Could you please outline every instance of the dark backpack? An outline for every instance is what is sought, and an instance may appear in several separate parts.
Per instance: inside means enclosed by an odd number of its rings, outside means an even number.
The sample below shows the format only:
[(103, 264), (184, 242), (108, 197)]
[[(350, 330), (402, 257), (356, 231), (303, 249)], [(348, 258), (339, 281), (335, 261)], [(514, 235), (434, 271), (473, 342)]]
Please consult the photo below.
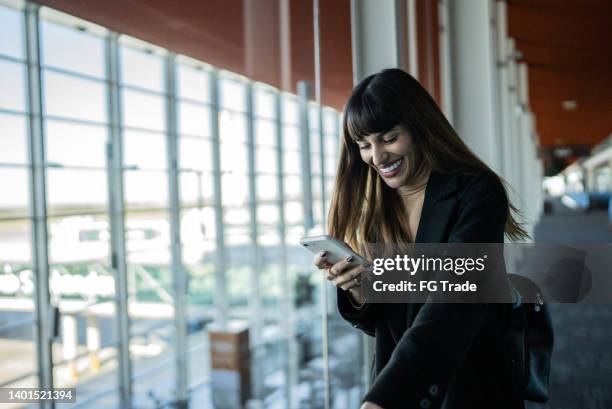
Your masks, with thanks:
[(539, 288), (532, 281), (517, 275), (509, 274), (516, 300), (513, 305), (511, 316), (510, 330), (512, 363), (523, 399), (542, 403), (547, 401), (549, 397), (549, 379), (551, 363), (551, 358), (554, 340), (554, 334), (548, 305), (543, 302)]

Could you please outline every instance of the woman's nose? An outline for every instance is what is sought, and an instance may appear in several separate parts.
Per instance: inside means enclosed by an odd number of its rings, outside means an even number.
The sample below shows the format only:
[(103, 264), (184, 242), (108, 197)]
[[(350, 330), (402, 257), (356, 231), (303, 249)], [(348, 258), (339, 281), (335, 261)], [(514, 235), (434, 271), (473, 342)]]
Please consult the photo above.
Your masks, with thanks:
[(387, 155), (383, 147), (372, 145), (372, 151), (373, 165), (378, 166), (385, 163), (386, 157)]

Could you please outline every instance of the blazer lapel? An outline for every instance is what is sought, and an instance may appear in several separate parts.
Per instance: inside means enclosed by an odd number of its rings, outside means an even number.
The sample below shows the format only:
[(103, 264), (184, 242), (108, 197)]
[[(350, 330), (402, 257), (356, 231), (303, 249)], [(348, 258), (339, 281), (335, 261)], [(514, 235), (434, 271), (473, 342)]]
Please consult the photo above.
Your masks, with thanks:
[(455, 204), (456, 198), (453, 194), (457, 188), (457, 181), (455, 175), (444, 175), (432, 169), (429, 178), (425, 193), (425, 197), (417, 231), (415, 243), (436, 243), (441, 242), (444, 238), (444, 234)]
[[(457, 181), (455, 175), (446, 175), (432, 170), (430, 174), (425, 193), (425, 197), (417, 231), (415, 243), (439, 243), (443, 241), (446, 228), (453, 211), (457, 197), (453, 194), (457, 188)], [(405, 313), (406, 328), (410, 328), (423, 303), (407, 303)]]

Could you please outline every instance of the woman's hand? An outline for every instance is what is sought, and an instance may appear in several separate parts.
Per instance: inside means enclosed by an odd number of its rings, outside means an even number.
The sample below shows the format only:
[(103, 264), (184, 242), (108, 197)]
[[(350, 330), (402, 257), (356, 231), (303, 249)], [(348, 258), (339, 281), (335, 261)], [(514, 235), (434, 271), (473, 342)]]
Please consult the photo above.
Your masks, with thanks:
[(367, 401), (363, 403), (360, 409), (383, 409), (382, 407), (373, 403)]
[(317, 268), (325, 270), (326, 279), (332, 282), (335, 286), (344, 290), (348, 290), (355, 287), (360, 287), (362, 275), (366, 270), (367, 265), (350, 265), (352, 261), (352, 255), (333, 264), (327, 261), (327, 252), (324, 251), (314, 257), (314, 263)]

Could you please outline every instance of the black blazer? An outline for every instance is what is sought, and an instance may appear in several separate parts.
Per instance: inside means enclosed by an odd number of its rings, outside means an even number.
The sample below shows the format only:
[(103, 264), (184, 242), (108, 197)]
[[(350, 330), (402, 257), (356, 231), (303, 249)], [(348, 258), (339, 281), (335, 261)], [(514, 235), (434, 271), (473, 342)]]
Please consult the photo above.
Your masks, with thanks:
[[(508, 323), (511, 306), (507, 304), (367, 304), (360, 309), (354, 307), (345, 291), (338, 289), (338, 306), (340, 314), (355, 327), (376, 338), (371, 388), (362, 400), (378, 404), (385, 409), (424, 408), (463, 409), (490, 408), (501, 409), (524, 409), (524, 404), (512, 378), (512, 364), (502, 337)], [(415, 242), (420, 243), (503, 243), (504, 230), (507, 213), (507, 201), (503, 186), (495, 176), (484, 172), (477, 172), (447, 175), (432, 170), (426, 189), (423, 207)]]

